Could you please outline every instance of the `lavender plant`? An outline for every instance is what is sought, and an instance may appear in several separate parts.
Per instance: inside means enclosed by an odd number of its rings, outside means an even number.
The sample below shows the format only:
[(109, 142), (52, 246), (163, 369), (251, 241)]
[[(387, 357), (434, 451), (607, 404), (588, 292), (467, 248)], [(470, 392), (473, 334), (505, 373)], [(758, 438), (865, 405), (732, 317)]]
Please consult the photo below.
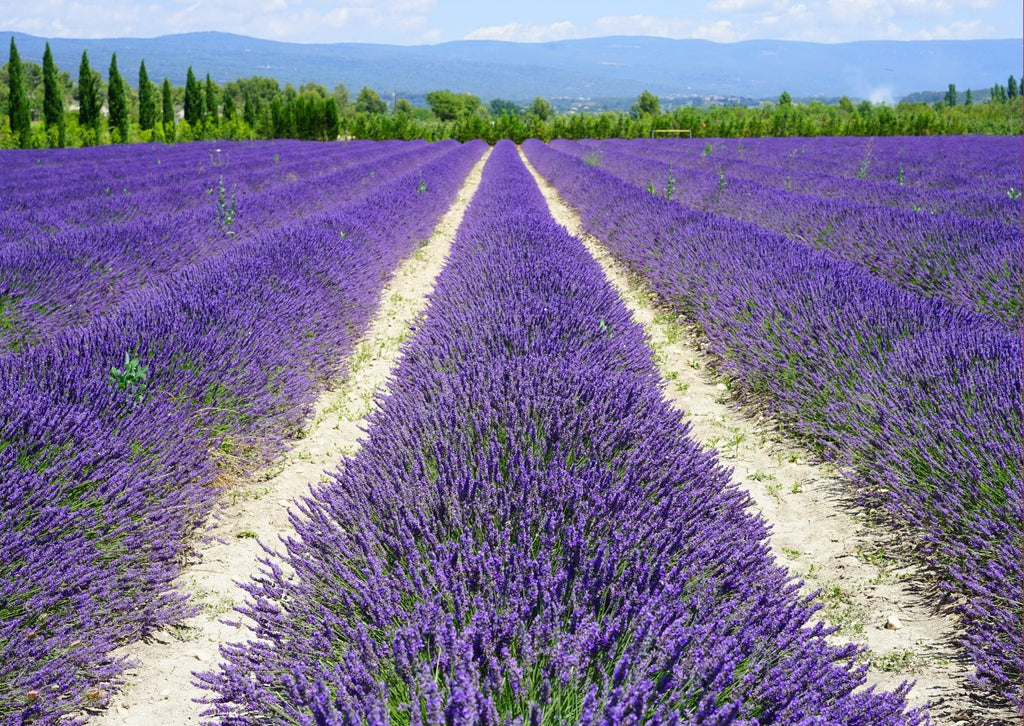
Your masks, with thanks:
[(665, 399), (644, 336), (583, 246), (549, 218), (543, 199), (508, 141), (497, 144), (421, 325), (405, 347), (388, 396), (379, 400), (363, 447), (304, 501), (282, 558), (269, 558), (244, 610), (257, 625), (253, 640), (222, 648), (226, 663), (198, 680), (211, 691), (209, 715), (222, 725), (285, 722), (335, 724), (924, 723), (923, 714), (905, 709), (906, 685), (889, 694), (860, 689), (865, 668), (855, 665), (857, 648), (828, 645), (829, 628), (809, 622), (814, 608), (767, 552), (765, 524), (745, 511), (745, 499), (712, 455), (701, 450)]
[[(40, 170), (15, 154), (11, 161), (11, 175), (0, 179), (0, 197), (8, 198), (17, 215), (8, 215), (5, 242), (0, 248), (0, 286), (10, 324), (0, 330), (0, 349), (20, 349), (49, 338), (59, 330), (110, 314), (134, 291), (157, 282), (187, 266), (230, 251), (229, 236), (210, 229), (209, 197), (224, 184), (207, 171), (209, 144), (198, 143), (175, 148), (156, 163), (144, 153), (127, 156), (118, 148), (53, 151)], [(456, 143), (394, 142), (375, 144), (327, 145), (285, 141), (274, 143), (288, 152), (289, 164), (273, 165), (262, 144), (231, 143), (233, 190), (221, 189), (217, 227), (232, 232), (230, 240), (237, 243), (303, 216), (331, 214), (454, 147)], [(108, 210), (97, 200), (93, 175), (112, 169), (132, 179), (132, 194), (116, 197), (117, 207)], [(378, 172), (369, 186), (356, 183), (370, 167)], [(43, 198), (37, 203), (31, 199), (35, 192)], [(56, 188), (67, 196), (51, 195)]]
[(793, 432), (804, 435), (820, 452), (846, 464), (867, 505), (884, 506), (894, 525), (914, 532), (923, 559), (934, 567), (950, 591), (968, 598), (961, 610), (966, 631), (964, 645), (976, 668), (973, 678), (984, 687), (1019, 707), (1021, 672), (1021, 550), (1022, 354), (1020, 333), (957, 306), (899, 289), (843, 260), (748, 224), (676, 206), (539, 143), (523, 144), (531, 160), (579, 211), (589, 231), (603, 239), (623, 262), (643, 276), (662, 300), (701, 325), (722, 367), (742, 392), (769, 407)]
[[(344, 374), (343, 357), (369, 322), (379, 290), (402, 258), (411, 254), (449, 204), (484, 145), (444, 145), (446, 151), (344, 207), (283, 224), (234, 244), (230, 250), (179, 270), (127, 296), (114, 310), (82, 327), (62, 330), (15, 356), (0, 359), (0, 723), (73, 723), (84, 708), (100, 708), (118, 685), (127, 660), (110, 658), (110, 652), (192, 612), (192, 607), (172, 585), (189, 553), (192, 535), (216, 500), (219, 465), (213, 453), (230, 440), (235, 459), (252, 467), (281, 451), (284, 439), (307, 416), (318, 389)], [(114, 376), (130, 385), (146, 367), (146, 396), (135, 401), (111, 383), (111, 362), (128, 350), (129, 362)], [(412, 189), (420, 172), (436, 193), (420, 198)]]
[[(602, 142), (556, 142), (554, 146), (582, 158), (597, 144), (607, 158), (605, 169), (639, 186), (653, 174), (663, 174), (675, 164), (686, 164), (691, 172), (685, 189), (680, 189), (673, 198), (688, 206), (751, 222), (799, 241), (827, 250), (905, 288), (948, 300), (993, 317), (1012, 329), (1018, 325), (1022, 312), (1021, 278), (1024, 274), (1019, 203), (1012, 225), (945, 212), (923, 215), (910, 210), (891, 207), (893, 183), (869, 201), (853, 201), (846, 192), (863, 183), (834, 177), (824, 197), (794, 192), (765, 183), (772, 173), (756, 167), (752, 172), (746, 159), (736, 157), (729, 166), (730, 184), (726, 184), (724, 165), (718, 162), (712, 169), (695, 154), (655, 152), (649, 140), (610, 140)], [(833, 231), (826, 237), (819, 232), (826, 227)], [(792, 180), (792, 173), (786, 168), (786, 179)]]

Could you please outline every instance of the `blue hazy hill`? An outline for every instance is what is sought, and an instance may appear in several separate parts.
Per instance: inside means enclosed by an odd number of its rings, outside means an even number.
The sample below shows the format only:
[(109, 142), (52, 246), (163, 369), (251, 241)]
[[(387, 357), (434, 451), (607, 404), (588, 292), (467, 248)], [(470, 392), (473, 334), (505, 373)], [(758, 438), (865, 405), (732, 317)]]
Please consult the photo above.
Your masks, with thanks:
[(833, 44), (764, 40), (733, 43), (628, 36), (531, 43), (488, 41), (457, 41), (433, 45), (407, 46), (350, 43), (322, 44), (283, 43), (218, 32), (191, 33), (148, 38), (81, 39), (43, 38), (7, 31), (0, 35), (15, 38), (22, 59), (41, 62), (45, 42), (49, 40), (56, 64), (75, 78), (83, 49), (88, 51), (91, 65), (104, 73), (115, 51), (122, 74), (135, 85), (140, 60), (145, 59), (150, 78), (160, 83), (165, 76), (175, 85), (183, 85), (189, 65), (201, 79), (208, 73), (219, 83), (253, 75), (273, 77), (283, 85), (316, 82), (330, 88), (342, 81), (353, 94), (365, 84), (382, 94), (419, 98), (437, 88), (471, 92), (486, 100), (497, 97), (519, 100), (535, 98), (635, 98), (644, 88), (665, 98), (717, 96), (772, 99), (784, 90), (798, 98), (849, 96), (855, 99), (894, 101), (916, 91), (945, 90), (950, 82), (961, 88), (987, 88), (1022, 72), (1022, 43), (1020, 39), (952, 41), (867, 41)]

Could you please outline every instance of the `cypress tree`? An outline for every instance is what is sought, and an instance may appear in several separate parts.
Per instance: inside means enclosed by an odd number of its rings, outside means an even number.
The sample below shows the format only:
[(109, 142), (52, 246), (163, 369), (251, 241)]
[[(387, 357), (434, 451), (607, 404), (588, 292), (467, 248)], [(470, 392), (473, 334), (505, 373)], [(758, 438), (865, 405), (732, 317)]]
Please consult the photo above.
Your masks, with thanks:
[(340, 124), (338, 107), (333, 95), (323, 99), (324, 109), (324, 119), (326, 140), (331, 141), (336, 140), (340, 133)]
[(1018, 96), (1020, 92), (1019, 91), (1018, 84), (1016, 80), (1013, 75), (1010, 75), (1008, 79), (1007, 88), (1007, 94), (1008, 98), (1012, 100)]
[(223, 93), (222, 102), (222, 106), (223, 118), (227, 121), (233, 120), (235, 115), (235, 102), (233, 97), (227, 88), (225, 88)]
[(216, 90), (208, 72), (205, 82), (205, 96), (204, 103), (205, 113), (204, 115), (207, 120), (215, 124), (218, 119), (218, 114), (216, 94)]
[(187, 72), (184, 102), (184, 119), (190, 126), (194, 128), (199, 125), (203, 117), (203, 95), (194, 73), (190, 65)]
[(251, 92), (247, 89), (244, 93), (243, 119), (249, 127), (255, 129), (257, 121), (257, 108), (256, 103)]
[(162, 122), (165, 128), (165, 132), (169, 134), (175, 123), (175, 118), (172, 89), (168, 79), (165, 77), (161, 87), (162, 105)]
[(21, 148), (28, 148), (31, 141), (31, 123), (30, 112), (24, 78), (24, 72), (13, 36), (10, 45), (9, 74), (9, 83), (10, 87), (9, 106), (10, 127), (12, 132), (18, 139)]
[(129, 119), (125, 87), (125, 83), (117, 68), (116, 53), (114, 53), (109, 67), (108, 90), (108, 100), (109, 122), (110, 130), (118, 132), (116, 140), (123, 143), (128, 141), (129, 125)]
[(99, 107), (98, 90), (94, 75), (88, 60), (87, 53), (84, 49), (79, 71), (79, 125), (84, 128), (98, 130), (99, 122)]
[(43, 64), (44, 103), (43, 107), (44, 121), (47, 129), (56, 128), (58, 135), (57, 146), (63, 148), (66, 144), (66, 137), (63, 101), (58, 80), (57, 70), (48, 42), (44, 50)]
[(139, 76), (139, 109), (138, 116), (139, 126), (141, 130), (148, 130), (154, 128), (156, 121), (156, 102), (153, 84), (149, 80), (144, 60), (140, 63)]

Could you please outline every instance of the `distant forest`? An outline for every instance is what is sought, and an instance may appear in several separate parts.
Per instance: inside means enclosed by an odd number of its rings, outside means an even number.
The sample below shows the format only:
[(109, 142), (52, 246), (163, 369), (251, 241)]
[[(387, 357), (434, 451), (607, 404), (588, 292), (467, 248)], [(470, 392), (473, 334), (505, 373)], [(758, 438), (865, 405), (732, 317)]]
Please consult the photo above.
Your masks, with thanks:
[(373, 88), (363, 87), (353, 97), (342, 82), (330, 90), (319, 84), (281, 87), (275, 79), (257, 76), (220, 85), (188, 68), (185, 87), (151, 81), (141, 62), (138, 88), (132, 88), (121, 74), (113, 54), (105, 77), (93, 67), (84, 51), (76, 79), (54, 65), (48, 44), (42, 65), (21, 61), (12, 37), (8, 62), (0, 70), (0, 148), (47, 148), (135, 142), (184, 142), (194, 140), (292, 138), (323, 141), (342, 139), (483, 139), (491, 144), (504, 137), (519, 143), (525, 139), (643, 137), (660, 133), (701, 137), (993, 134), (1023, 134), (1021, 86), (1013, 76), (986, 89), (958, 91), (952, 83), (944, 94), (925, 95), (890, 105), (841, 98), (835, 103), (797, 103), (784, 91), (775, 102), (752, 107), (733, 105), (679, 107), (662, 112), (658, 97), (644, 90), (628, 112), (560, 113), (541, 96), (525, 106), (499, 97), (485, 101), (474, 95), (439, 89), (426, 95), (427, 107), (416, 107), (402, 97), (385, 100)]

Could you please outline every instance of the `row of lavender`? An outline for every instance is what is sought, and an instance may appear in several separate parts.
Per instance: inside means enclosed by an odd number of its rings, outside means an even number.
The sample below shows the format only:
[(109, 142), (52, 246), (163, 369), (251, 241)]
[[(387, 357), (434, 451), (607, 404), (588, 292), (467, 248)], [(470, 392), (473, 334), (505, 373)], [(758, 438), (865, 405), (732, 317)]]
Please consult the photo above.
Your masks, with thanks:
[(1021, 673), (1021, 567), (1022, 349), (1019, 329), (1013, 333), (961, 308), (901, 290), (847, 262), (752, 225), (685, 208), (648, 193), (578, 159), (532, 141), (523, 145), (530, 159), (580, 213), (586, 227), (650, 285), (663, 301), (702, 325), (723, 370), (749, 394), (769, 404), (784, 422), (852, 469), (850, 474), (869, 502), (886, 507), (895, 523), (913, 527), (926, 555), (956, 591), (968, 597), (963, 609), (967, 646), (982, 684), (1019, 705)]
[(830, 647), (823, 625), (809, 623), (813, 609), (767, 551), (765, 525), (745, 510), (745, 499), (711, 453), (703, 452), (664, 398), (644, 334), (581, 244), (550, 219), (545, 202), (509, 141), (496, 145), (420, 327), (405, 347), (388, 396), (380, 400), (362, 449), (309, 497), (292, 521), (300, 537), (287, 540), (287, 569), (272, 560), (260, 579), (249, 585), (248, 615), (258, 624), (254, 640), (224, 647), (225, 664), (201, 677), (219, 723), (417, 724), (830, 723), (915, 724), (924, 716), (905, 710), (904, 693), (853, 692), (864, 680), (854, 647)]
[(321, 154), (309, 145), (281, 142), (276, 152), (248, 142), (198, 143), (185, 148), (150, 145), (123, 148), (105, 154), (101, 147), (55, 151), (42, 156), (33, 151), (11, 151), (5, 165), (12, 172), (0, 181), (0, 227), (6, 240), (24, 241), (39, 231), (53, 233), (128, 219), (147, 218), (162, 213), (204, 204), (205, 195), (228, 170), (228, 181), (246, 192), (256, 188), (293, 182), (299, 174), (307, 181), (354, 163), (395, 152), (401, 145), (373, 145), (356, 143), (322, 148)]
[[(343, 359), (369, 321), (381, 287), (402, 258), (413, 252), (449, 205), (484, 145), (458, 145), (343, 208), (257, 233), (227, 251), (132, 292), (114, 311), (86, 326), (57, 333), (53, 339), (0, 360), (0, 723), (51, 722), (104, 700), (103, 684), (116, 681), (126, 662), (109, 658), (110, 651), (188, 613), (191, 607), (171, 585), (188, 550), (189, 537), (216, 499), (218, 466), (210, 451), (227, 451), (253, 464), (280, 451), (282, 440), (301, 425), (319, 388), (344, 373)], [(266, 142), (261, 150), (271, 154), (277, 146)]]
[(950, 213), (930, 214), (873, 203), (859, 202), (846, 198), (842, 191), (862, 182), (836, 179), (839, 197), (827, 198), (793, 192), (758, 180), (732, 179), (720, 168), (710, 168), (700, 163), (679, 164), (685, 157), (692, 160), (700, 156), (667, 152), (649, 157), (650, 143), (612, 140), (596, 142), (553, 142), (553, 147), (596, 162), (621, 178), (690, 207), (751, 222), (814, 247), (827, 250), (905, 288), (941, 298), (982, 313), (1016, 330), (1022, 316), (1022, 232), (1019, 221), (1014, 226)]
[[(4, 166), (12, 172), (0, 179), (0, 220), (20, 228), (30, 222), (43, 229), (62, 229), (111, 221), (119, 217), (150, 216), (153, 206), (159, 209), (185, 207), (195, 202), (196, 197), (228, 171), (244, 191), (295, 182), (300, 175), (305, 183), (373, 158), (382, 158), (415, 145), (410, 143), (357, 141), (329, 145), (280, 140), (272, 148), (250, 142), (196, 142), (185, 147), (156, 144), (127, 147), (109, 151), (101, 147), (47, 152), (11, 150)], [(160, 204), (148, 205), (132, 195), (139, 192), (162, 195)], [(52, 185), (55, 175), (60, 175), (60, 184)]]
[[(130, 158), (118, 153), (107, 163), (132, 186), (131, 192), (118, 195), (125, 206), (113, 219), (101, 205), (107, 198), (103, 186), (69, 184), (74, 203), (49, 208), (30, 201), (32, 187), (45, 190), (59, 188), (62, 174), (77, 180), (76, 170), (99, 163), (91, 155), (81, 160), (71, 155), (63, 165), (47, 164), (45, 171), (27, 175), (14, 200), (14, 185), (8, 182), (8, 202), (24, 222), (18, 235), (4, 235), (0, 248), (0, 349), (19, 351), (73, 324), (81, 325), (116, 308), (130, 291), (155, 283), (182, 267), (221, 254), (230, 254), (233, 247), (253, 235), (312, 214), (330, 214), (402, 174), (452, 148), (455, 142), (436, 144), (395, 142), (376, 146), (304, 145), (291, 141), (275, 152), (258, 144), (230, 144), (221, 149), (197, 144), (158, 152), (148, 148)], [(89, 224), (81, 216), (83, 209), (95, 204), (97, 217)], [(313, 168), (300, 179), (291, 165), (307, 163)], [(17, 152), (13, 166), (37, 154)], [(220, 160), (211, 172), (207, 159), (214, 153)], [(164, 163), (153, 165), (150, 153), (160, 153)], [(77, 150), (53, 152), (65, 158)]]
[[(873, 146), (883, 140), (868, 139), (851, 146), (848, 139), (832, 139), (830, 145), (821, 139), (806, 139), (812, 149), (794, 145), (792, 139), (760, 140), (749, 150), (746, 141), (722, 139), (700, 145), (690, 140), (635, 140), (627, 146), (630, 152), (671, 162), (683, 169), (711, 170), (731, 180), (756, 181), (766, 186), (821, 197), (837, 197), (862, 203), (891, 206), (930, 214), (953, 213), (1019, 227), (1021, 223), (1021, 141), (1012, 137), (973, 138), (969, 137), (905, 137), (894, 151), (892, 136), (885, 139), (885, 146), (876, 152)], [(874, 179), (871, 168), (896, 163), (897, 173), (891, 178)], [(967, 151), (971, 156), (969, 165), (964, 164)]]
[(957, 136), (894, 137), (846, 137), (721, 139), (703, 140), (658, 140), (681, 150), (688, 148), (707, 157), (706, 161), (740, 160), (751, 165), (784, 168), (796, 174), (803, 172), (820, 172), (835, 177), (891, 186), (904, 186), (916, 191), (941, 190), (953, 192), (953, 197), (976, 194), (1006, 197), (1007, 190), (1021, 188), (1020, 162), (1021, 138), (1009, 136)]

